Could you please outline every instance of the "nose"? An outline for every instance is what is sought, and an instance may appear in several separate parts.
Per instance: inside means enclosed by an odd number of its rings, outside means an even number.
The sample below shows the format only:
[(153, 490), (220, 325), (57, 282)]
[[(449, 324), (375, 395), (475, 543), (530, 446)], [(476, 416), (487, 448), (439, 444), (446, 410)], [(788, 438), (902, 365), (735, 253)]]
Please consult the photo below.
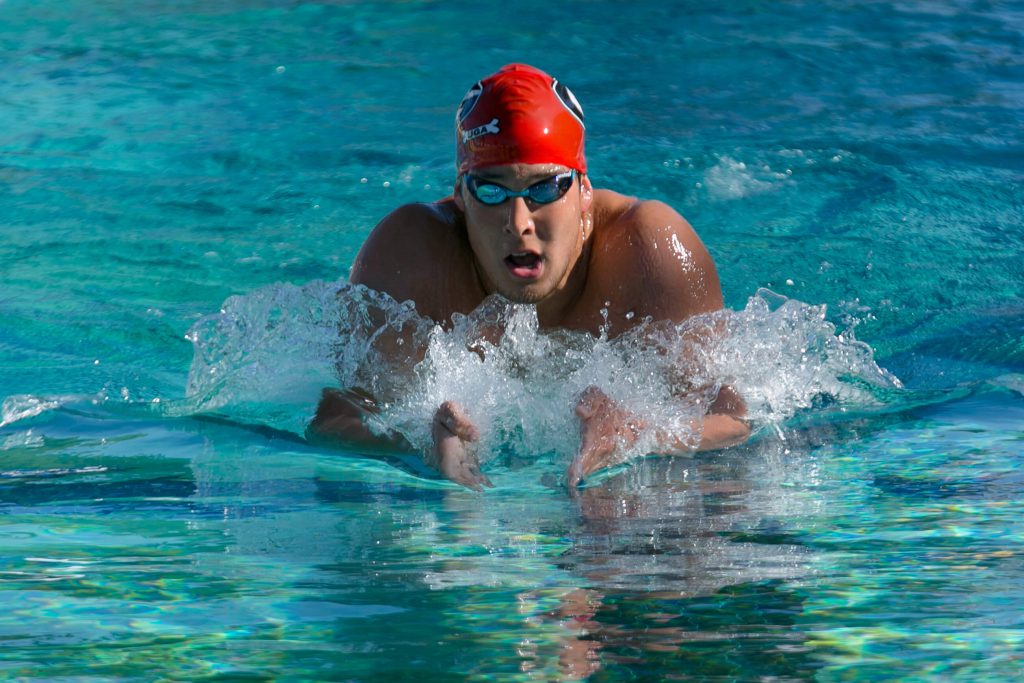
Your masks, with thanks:
[(535, 228), (531, 210), (523, 197), (513, 197), (509, 199), (510, 205), (508, 215), (507, 228), (511, 231), (518, 235), (530, 234), (534, 232)]

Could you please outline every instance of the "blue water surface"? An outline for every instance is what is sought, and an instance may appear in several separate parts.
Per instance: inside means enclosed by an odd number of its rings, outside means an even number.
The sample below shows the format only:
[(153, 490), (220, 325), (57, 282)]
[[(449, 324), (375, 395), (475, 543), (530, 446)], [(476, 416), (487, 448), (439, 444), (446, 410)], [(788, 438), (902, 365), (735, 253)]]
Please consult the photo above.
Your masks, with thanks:
[[(1024, 447), (1024, 4), (1016, 1), (515, 3), (431, 2), (71, 2), (0, 1), (0, 515), (0, 679), (32, 681), (181, 680), (576, 680), (1007, 681), (1019, 677), (1024, 640), (1022, 463)], [(305, 358), (332, 344), (315, 297), (343, 279), (373, 223), (399, 203), (438, 199), (452, 188), (454, 108), (472, 82), (511, 60), (532, 62), (570, 85), (587, 111), (588, 165), (594, 185), (671, 203), (695, 226), (718, 265), (728, 308), (746, 314), (739, 338), (782, 359), (795, 340), (874, 352), (844, 372), (820, 357), (761, 373), (758, 386), (777, 413), (747, 446), (692, 458), (648, 458), (605, 476), (572, 499), (558, 481), (571, 438), (514, 441), (488, 467), (497, 488), (480, 495), (431, 478), (413, 459), (382, 460), (308, 445), (301, 436), (322, 378)], [(210, 387), (206, 403), (190, 393), (196, 331), (211, 328), (222, 309), (245, 332), (216, 342), (235, 381)], [(868, 360), (897, 380), (871, 381)]]

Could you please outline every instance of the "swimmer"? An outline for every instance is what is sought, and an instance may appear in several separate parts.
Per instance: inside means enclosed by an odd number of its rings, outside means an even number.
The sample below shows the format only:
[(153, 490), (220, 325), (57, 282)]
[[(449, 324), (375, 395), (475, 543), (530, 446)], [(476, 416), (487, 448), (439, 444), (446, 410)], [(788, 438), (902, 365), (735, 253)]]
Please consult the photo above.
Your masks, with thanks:
[[(350, 281), (386, 293), (399, 302), (412, 300), (418, 313), (448, 327), (454, 313), (469, 314), (492, 294), (535, 306), (540, 328), (560, 328), (619, 336), (646, 319), (677, 322), (724, 307), (716, 266), (695, 231), (681, 215), (660, 201), (643, 201), (592, 185), (584, 152), (584, 114), (572, 91), (546, 73), (525, 64), (510, 64), (475, 84), (465, 96), (456, 113), (457, 178), (452, 195), (435, 202), (401, 206), (385, 217), (372, 231), (354, 261)], [(565, 475), (571, 490), (590, 474), (620, 461), (616, 456), (646, 425), (610, 399), (600, 387), (589, 387), (574, 407), (581, 426), (581, 444)], [(448, 400), (438, 406), (432, 422), (433, 447), (423, 460), (450, 480), (478, 491), (492, 484), (481, 471), (473, 445), (480, 434), (461, 406)], [(374, 399), (355, 392), (326, 391), (309, 430), (310, 436), (370, 448), (402, 448), (402, 438), (382, 439), (366, 428), (363, 418)], [(698, 451), (722, 449), (744, 442), (750, 435), (741, 398), (725, 386), (702, 421)], [(694, 452), (694, 444), (666, 434), (659, 438), (657, 453), (668, 455)]]

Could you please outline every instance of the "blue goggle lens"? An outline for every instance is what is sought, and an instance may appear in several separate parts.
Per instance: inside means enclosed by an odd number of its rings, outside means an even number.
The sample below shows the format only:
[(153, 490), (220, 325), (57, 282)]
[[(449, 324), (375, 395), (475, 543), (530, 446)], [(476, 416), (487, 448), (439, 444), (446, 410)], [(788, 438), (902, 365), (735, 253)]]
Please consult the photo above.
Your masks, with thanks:
[(499, 184), (477, 178), (471, 175), (466, 175), (465, 179), (467, 188), (476, 199), (486, 205), (499, 205), (511, 197), (523, 197), (539, 204), (545, 204), (553, 202), (565, 195), (571, 186), (575, 177), (575, 170), (570, 170), (540, 181), (521, 191), (514, 191)]

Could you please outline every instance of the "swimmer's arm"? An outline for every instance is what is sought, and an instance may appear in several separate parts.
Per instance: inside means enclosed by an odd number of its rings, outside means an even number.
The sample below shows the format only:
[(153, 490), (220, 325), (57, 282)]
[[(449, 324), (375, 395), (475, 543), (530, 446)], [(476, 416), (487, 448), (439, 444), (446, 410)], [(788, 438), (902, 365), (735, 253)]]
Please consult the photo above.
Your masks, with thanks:
[[(604, 248), (612, 262), (608, 272), (630, 271), (635, 276), (623, 281), (623, 298), (635, 302), (636, 319), (668, 320), (680, 323), (694, 316), (722, 310), (723, 299), (716, 267), (709, 253), (689, 223), (673, 209), (661, 202), (646, 201), (637, 203), (621, 217), (616, 231)], [(745, 419), (746, 407), (740, 396), (729, 386), (720, 388), (717, 398), (703, 417), (694, 421), (685, 434), (671, 433), (625, 412), (595, 386), (585, 392), (576, 409), (581, 425), (581, 446), (567, 473), (568, 485), (575, 486), (585, 476), (621, 461), (620, 449), (633, 443), (641, 431), (654, 427), (658, 455), (677, 455), (728, 448), (745, 442), (752, 432)], [(693, 434), (700, 434), (700, 440), (694, 445)]]
[(659, 435), (659, 442), (666, 455), (681, 454), (688, 452), (718, 450), (742, 444), (750, 437), (751, 431), (750, 425), (746, 420), (746, 406), (742, 399), (731, 387), (723, 386), (719, 391), (718, 396), (703, 419), (693, 427), (702, 435), (695, 449), (691, 443), (670, 435)]
[[(643, 265), (639, 291), (633, 295), (644, 302), (643, 314), (654, 320), (669, 320), (680, 323), (694, 316), (720, 311), (724, 306), (720, 282), (714, 260), (692, 226), (676, 211), (662, 202), (644, 200), (632, 208), (627, 216), (632, 223), (629, 234), (635, 237), (633, 259)], [(698, 428), (702, 435), (696, 451), (717, 450), (744, 443), (752, 431), (745, 420), (746, 406), (742, 399), (731, 387), (723, 386)], [(665, 436), (660, 444), (667, 453), (692, 452), (695, 448), (669, 436)], [(725, 334), (721, 328), (703, 326), (692, 332), (696, 344), (707, 342), (707, 337)]]
[[(632, 446), (642, 431), (653, 429), (656, 443), (654, 452), (649, 455), (669, 456), (690, 454), (696, 451), (720, 450), (744, 443), (750, 437), (750, 426), (743, 420), (745, 406), (741, 398), (730, 388), (724, 386), (706, 416), (693, 420), (684, 434), (667, 431), (629, 413), (618, 405), (595, 385), (585, 391), (576, 407), (581, 429), (581, 445), (566, 474), (569, 488), (576, 486), (582, 479), (599, 470), (623, 462), (621, 449)], [(692, 437), (697, 433), (701, 436), (695, 445)]]
[(375, 433), (366, 425), (366, 418), (374, 412), (375, 400), (368, 395), (357, 390), (342, 391), (326, 387), (323, 392), (314, 417), (306, 431), (307, 441), (315, 444), (337, 446), (347, 446), (371, 455), (415, 452), (414, 448), (399, 434), (381, 435)]

